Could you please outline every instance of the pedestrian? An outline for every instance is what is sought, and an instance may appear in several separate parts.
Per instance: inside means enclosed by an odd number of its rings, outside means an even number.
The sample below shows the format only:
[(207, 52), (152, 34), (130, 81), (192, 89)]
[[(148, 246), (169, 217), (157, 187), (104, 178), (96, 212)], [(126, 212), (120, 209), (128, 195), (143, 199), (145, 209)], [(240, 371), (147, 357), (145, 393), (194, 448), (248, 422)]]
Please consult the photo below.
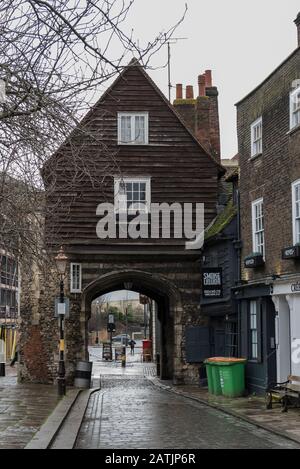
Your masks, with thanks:
[(18, 361), (20, 349), (20, 345), (18, 343), (15, 350), (14, 356), (11, 361), (10, 366), (13, 367), (14, 367), (15, 363)]
[(129, 342), (129, 344), (131, 351), (131, 355), (134, 355), (134, 348), (136, 343), (132, 338)]

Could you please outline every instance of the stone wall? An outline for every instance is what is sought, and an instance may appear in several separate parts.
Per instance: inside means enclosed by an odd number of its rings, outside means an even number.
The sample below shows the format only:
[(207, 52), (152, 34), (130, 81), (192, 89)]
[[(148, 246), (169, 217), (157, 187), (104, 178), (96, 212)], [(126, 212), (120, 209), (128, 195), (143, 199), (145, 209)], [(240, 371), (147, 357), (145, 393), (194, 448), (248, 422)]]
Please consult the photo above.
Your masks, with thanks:
[[(199, 263), (194, 261), (150, 261), (140, 260), (130, 261), (126, 258), (121, 262), (107, 260), (106, 262), (97, 261), (97, 255), (88, 260), (85, 256), (78, 256), (69, 260), (82, 263), (82, 294), (69, 292), (69, 278), (65, 282), (65, 293), (70, 299), (70, 318), (65, 320), (66, 358), (66, 368), (68, 383), (72, 384), (77, 359), (88, 359), (87, 351), (88, 339), (88, 322), (91, 305), (90, 286), (94, 284), (92, 293), (100, 296), (110, 284), (113, 290), (122, 289), (125, 276), (133, 280), (133, 290), (137, 289), (158, 301), (163, 327), (164, 346), (166, 352), (164, 356), (166, 377), (172, 378), (178, 383), (189, 383), (198, 381), (198, 366), (185, 363), (185, 326), (206, 324), (200, 313), (200, 301), (201, 283)], [(58, 280), (55, 276), (51, 278), (37, 273), (38, 280), (33, 282), (35, 286), (22, 302), (21, 348), (20, 379), (26, 381), (49, 383), (54, 382), (57, 375), (58, 351), (58, 321), (54, 317), (54, 300), (58, 293)], [(112, 283), (106, 283), (113, 271)], [(33, 279), (27, 278), (28, 285)], [(101, 278), (105, 278), (105, 286), (102, 282)]]

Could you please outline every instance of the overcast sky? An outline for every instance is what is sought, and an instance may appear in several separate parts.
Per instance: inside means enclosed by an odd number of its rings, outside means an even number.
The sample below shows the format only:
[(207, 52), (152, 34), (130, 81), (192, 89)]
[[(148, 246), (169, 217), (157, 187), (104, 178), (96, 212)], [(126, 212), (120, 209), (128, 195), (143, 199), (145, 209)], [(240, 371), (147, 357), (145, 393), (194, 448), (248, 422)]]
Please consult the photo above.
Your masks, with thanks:
[[(236, 116), (234, 104), (243, 97), (265, 78), (269, 73), (297, 47), (296, 27), (293, 21), (300, 10), (300, 0), (289, 0), (285, 2), (276, 0), (251, 0), (251, 2), (238, 0), (212, 0), (208, 1), (196, 0), (136, 0), (130, 20), (137, 36), (143, 38), (150, 37), (156, 32), (174, 24), (184, 10), (185, 2), (189, 6), (185, 21), (176, 31), (175, 36), (188, 38), (172, 46), (172, 83), (192, 84), (197, 91), (197, 76), (206, 69), (213, 69), (213, 83), (219, 87), (219, 98), (221, 127), (222, 157), (233, 157), (237, 150), (236, 135)], [(163, 92), (167, 95), (167, 70), (158, 70), (149, 73)], [(155, 64), (162, 64), (166, 55), (166, 49), (155, 60)]]

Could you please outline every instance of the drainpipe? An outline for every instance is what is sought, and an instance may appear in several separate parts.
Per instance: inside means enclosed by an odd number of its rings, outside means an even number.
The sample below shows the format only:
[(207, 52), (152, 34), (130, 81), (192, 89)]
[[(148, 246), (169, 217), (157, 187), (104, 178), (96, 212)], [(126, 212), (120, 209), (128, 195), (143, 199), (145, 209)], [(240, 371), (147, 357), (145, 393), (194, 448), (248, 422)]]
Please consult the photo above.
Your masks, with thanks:
[[(238, 188), (237, 191), (237, 231), (238, 236), (237, 245), (237, 283), (240, 284), (241, 278), (241, 230), (240, 207), (240, 192)], [(237, 348), (238, 356), (240, 356), (241, 349), (240, 340), (241, 326), (241, 304), (239, 300), (238, 299), (237, 306), (237, 314), (238, 318), (237, 329)]]

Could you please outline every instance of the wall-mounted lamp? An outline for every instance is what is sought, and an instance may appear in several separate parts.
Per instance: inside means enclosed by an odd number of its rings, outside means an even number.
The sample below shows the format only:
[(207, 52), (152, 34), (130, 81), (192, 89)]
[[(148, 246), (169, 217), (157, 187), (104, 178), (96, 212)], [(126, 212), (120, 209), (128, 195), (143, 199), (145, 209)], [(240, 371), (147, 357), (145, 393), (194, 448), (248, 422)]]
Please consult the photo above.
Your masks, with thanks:
[(272, 280), (274, 281), (281, 278), (281, 275), (277, 274), (273, 274), (272, 276)]

